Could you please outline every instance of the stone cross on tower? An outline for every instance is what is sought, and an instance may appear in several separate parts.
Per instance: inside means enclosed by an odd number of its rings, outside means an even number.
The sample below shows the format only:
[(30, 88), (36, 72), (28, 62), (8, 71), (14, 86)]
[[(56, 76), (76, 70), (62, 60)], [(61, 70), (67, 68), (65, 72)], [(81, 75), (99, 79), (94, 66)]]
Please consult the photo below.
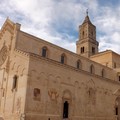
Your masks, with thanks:
[(86, 11), (86, 15), (88, 16), (88, 8)]

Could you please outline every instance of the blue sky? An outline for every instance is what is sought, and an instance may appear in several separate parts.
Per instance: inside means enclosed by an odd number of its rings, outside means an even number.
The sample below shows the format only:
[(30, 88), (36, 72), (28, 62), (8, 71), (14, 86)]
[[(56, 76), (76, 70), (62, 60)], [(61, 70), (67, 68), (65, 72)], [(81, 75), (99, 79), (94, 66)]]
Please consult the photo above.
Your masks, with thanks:
[(1, 0), (0, 3), (0, 24), (1, 28), (7, 17), (9, 17), (13, 22), (17, 23), (16, 22), (21, 24), (21, 30), (22, 30), (36, 36), (46, 40), (74, 52), (76, 51), (76, 42), (78, 39), (78, 27), (83, 21), (86, 15), (86, 9), (89, 9), (89, 16), (93, 24), (96, 26), (97, 30), (97, 41), (99, 41), (99, 51), (103, 51), (107, 49), (110, 49), (116, 52), (120, 53), (120, 0)]

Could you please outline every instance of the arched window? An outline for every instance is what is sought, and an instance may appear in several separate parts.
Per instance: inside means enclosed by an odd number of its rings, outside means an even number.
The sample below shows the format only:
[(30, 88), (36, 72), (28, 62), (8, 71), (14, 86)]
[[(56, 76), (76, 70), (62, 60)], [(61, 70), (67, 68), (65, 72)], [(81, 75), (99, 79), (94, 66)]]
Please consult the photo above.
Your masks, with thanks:
[(17, 74), (16, 76), (15, 74), (13, 78), (13, 83), (12, 90), (17, 90), (18, 78)]
[(90, 73), (93, 74), (95, 73), (95, 70), (93, 65), (91, 65), (90, 68)]
[(84, 53), (84, 47), (81, 47), (81, 53)]
[(63, 53), (61, 56), (61, 63), (64, 64), (66, 63), (66, 55)]
[(79, 69), (81, 69), (82, 65), (81, 66), (81, 61), (79, 59), (76, 64), (76, 68)]
[(47, 51), (48, 53), (47, 47), (43, 47), (42, 50), (42, 57), (47, 57)]

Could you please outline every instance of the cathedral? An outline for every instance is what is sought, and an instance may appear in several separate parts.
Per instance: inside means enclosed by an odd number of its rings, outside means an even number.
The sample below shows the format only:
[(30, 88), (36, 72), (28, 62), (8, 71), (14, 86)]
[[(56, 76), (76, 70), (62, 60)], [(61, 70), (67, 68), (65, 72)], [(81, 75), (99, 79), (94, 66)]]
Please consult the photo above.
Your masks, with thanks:
[(8, 17), (0, 30), (0, 120), (120, 120), (120, 55), (110, 50), (99, 52), (98, 48), (100, 43), (96, 39), (96, 26), (92, 24), (87, 13), (83, 22), (79, 27), (79, 37), (76, 43), (76, 53), (70, 51), (60, 47), (22, 31), (20, 30), (21, 24), (12, 22)]

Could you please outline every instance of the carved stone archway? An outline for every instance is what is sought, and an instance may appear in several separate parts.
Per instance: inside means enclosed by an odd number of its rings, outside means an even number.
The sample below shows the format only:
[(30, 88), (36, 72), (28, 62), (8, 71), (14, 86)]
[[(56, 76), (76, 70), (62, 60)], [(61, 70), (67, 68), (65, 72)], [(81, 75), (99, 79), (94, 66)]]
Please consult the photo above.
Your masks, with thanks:
[(66, 119), (70, 119), (71, 117), (71, 106), (72, 98), (72, 94), (70, 90), (65, 90), (64, 92), (63, 90), (63, 95), (62, 100), (63, 98), (62, 105), (62, 118), (63, 120)]

